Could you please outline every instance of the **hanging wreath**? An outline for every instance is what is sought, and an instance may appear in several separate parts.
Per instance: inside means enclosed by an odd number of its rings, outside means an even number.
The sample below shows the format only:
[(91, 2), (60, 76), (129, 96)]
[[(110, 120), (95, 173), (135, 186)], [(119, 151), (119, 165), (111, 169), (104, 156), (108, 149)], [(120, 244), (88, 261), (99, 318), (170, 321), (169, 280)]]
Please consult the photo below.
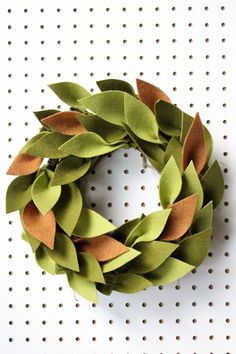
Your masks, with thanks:
[[(110, 79), (97, 82), (101, 93), (92, 94), (78, 84), (66, 82), (48, 85), (62, 101), (69, 105), (70, 110), (63, 112), (56, 110), (45, 110), (34, 113), (42, 125), (39, 133), (29, 140), (23, 147), (10, 166), (8, 174), (17, 176), (7, 188), (6, 207), (8, 213), (19, 209), (23, 230), (22, 238), (29, 243), (40, 267), (51, 274), (66, 274), (69, 284), (75, 292), (89, 300), (97, 303), (97, 290), (108, 296), (113, 290), (125, 293), (134, 293), (154, 285), (163, 285), (179, 279), (202, 263), (208, 252), (211, 239), (213, 210), (219, 203), (223, 196), (224, 184), (222, 173), (217, 161), (209, 164), (212, 148), (212, 138), (208, 130), (204, 127), (198, 114), (193, 118), (172, 104), (167, 95), (158, 88), (142, 80), (137, 80), (138, 96), (129, 83), (119, 80)], [(159, 183), (159, 197), (162, 209), (129, 221), (118, 228), (95, 211), (84, 207), (80, 189), (80, 178), (86, 175), (90, 170), (96, 157), (110, 153), (121, 148), (134, 148), (139, 150), (142, 154), (161, 175)], [(42, 165), (44, 158), (49, 159)]]

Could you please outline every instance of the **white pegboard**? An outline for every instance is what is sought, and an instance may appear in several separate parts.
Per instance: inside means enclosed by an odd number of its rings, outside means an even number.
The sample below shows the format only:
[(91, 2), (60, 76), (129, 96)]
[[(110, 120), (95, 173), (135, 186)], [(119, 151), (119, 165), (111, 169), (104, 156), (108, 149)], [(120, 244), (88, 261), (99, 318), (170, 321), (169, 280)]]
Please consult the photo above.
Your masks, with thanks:
[[(2, 177), (1, 189), (2, 201), (1, 205), (2, 225), (0, 254), (1, 258), (0, 354), (62, 354), (66, 352), (73, 354), (235, 354), (236, 281), (235, 200), (236, 191), (233, 182), (236, 171), (234, 142), (235, 122), (234, 104), (235, 80), (234, 34), (236, 29), (234, 21), (236, 8), (234, 0), (184, 1), (159, 0), (93, 1), (64, 0), (35, 2), (23, 0), (1, 1), (0, 17), (1, 131), (2, 176), (14, 156), (27, 138), (35, 134), (39, 126), (31, 111), (62, 105), (47, 87), (48, 83), (60, 81), (77, 81), (89, 89), (97, 91), (95, 81), (109, 77), (125, 79), (133, 83), (137, 76), (161, 87), (183, 109), (193, 115), (197, 109), (214, 137), (214, 158), (218, 159), (224, 171), (226, 189), (223, 202), (215, 213), (213, 240), (209, 256), (201, 267), (178, 282), (162, 288), (155, 287), (135, 295), (123, 295), (114, 292), (111, 297), (99, 296), (99, 304), (95, 306), (76, 296), (67, 285), (63, 276), (54, 277), (41, 271), (36, 264), (29, 248), (20, 238), (21, 230), (17, 214), (4, 215), (4, 194), (10, 177)], [(157, 207), (156, 188), (158, 177), (151, 169), (143, 170), (142, 161), (137, 153), (129, 151), (127, 157), (122, 150), (102, 160), (88, 182), (90, 204), (118, 224), (143, 212), (147, 212)]]

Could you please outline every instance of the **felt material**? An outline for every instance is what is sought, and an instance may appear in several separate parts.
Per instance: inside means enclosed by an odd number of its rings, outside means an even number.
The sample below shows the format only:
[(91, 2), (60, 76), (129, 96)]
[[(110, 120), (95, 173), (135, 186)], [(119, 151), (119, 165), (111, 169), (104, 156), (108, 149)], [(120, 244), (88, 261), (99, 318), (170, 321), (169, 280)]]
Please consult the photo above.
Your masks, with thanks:
[(71, 288), (77, 293), (86, 299), (93, 302), (93, 303), (97, 303), (98, 301), (96, 288), (95, 283), (87, 279), (79, 273), (71, 271), (68, 270), (66, 273), (68, 282)]
[(220, 202), (223, 196), (224, 192), (224, 180), (223, 175), (218, 162), (214, 161), (213, 163), (203, 176), (201, 180), (202, 187), (204, 192), (204, 204), (206, 204), (210, 201), (212, 200), (213, 202), (213, 208), (217, 208), (216, 207)]
[(74, 229), (73, 234), (74, 235), (87, 238), (88, 237), (93, 237), (108, 233), (109, 232), (115, 229), (116, 227), (106, 219), (96, 212), (92, 210), (86, 208), (82, 208), (80, 216), (76, 225)]
[(144, 215), (141, 215), (143, 216), (131, 220), (127, 222), (116, 228), (112, 231), (109, 233), (113, 236), (112, 237), (124, 243), (127, 237), (133, 229), (137, 226), (139, 222), (143, 219)]
[(180, 242), (179, 247), (174, 253), (174, 257), (175, 257), (195, 267), (199, 266), (203, 261), (207, 255), (210, 244), (211, 238), (212, 230), (213, 229), (209, 228), (207, 229), (202, 231), (196, 234), (188, 236)]
[(207, 155), (204, 131), (199, 114), (197, 113), (189, 129), (184, 141), (183, 148), (183, 161), (182, 159), (183, 166), (183, 170), (186, 169), (190, 161), (193, 161), (196, 170), (198, 174), (201, 172), (206, 162)]
[(34, 114), (42, 125), (44, 125), (43, 120), (42, 122), (43, 118), (45, 118), (61, 111), (54, 109), (46, 109), (48, 110), (35, 111), (33, 112)]
[(28, 151), (29, 147), (30, 147), (43, 137), (47, 135), (49, 133), (46, 131), (42, 131), (44, 132), (41, 132), (37, 134), (25, 143), (23, 147), (21, 148), (20, 153), (26, 153)]
[(130, 273), (124, 274), (121, 273), (119, 274), (114, 275), (113, 280), (113, 289), (122, 293), (124, 293), (129, 294), (138, 292), (151, 286), (153, 284), (148, 280), (146, 279), (142, 276), (137, 274), (132, 274)]
[(101, 267), (97, 260), (90, 254), (88, 253), (83, 252), (79, 252), (78, 254), (78, 258), (80, 270), (80, 274), (84, 277), (91, 281), (92, 281), (96, 282), (105, 284), (105, 281)]
[(196, 193), (190, 196), (177, 202), (171, 206), (171, 212), (167, 222), (163, 231), (159, 239), (161, 240), (170, 241), (177, 240), (185, 234), (191, 225), (194, 216), (198, 197)]
[(53, 251), (47, 248), (46, 247), (46, 251), (49, 255), (55, 262), (63, 267), (76, 271), (79, 271), (79, 267), (77, 255), (75, 246), (71, 239), (68, 236), (61, 232), (57, 232), (56, 235), (55, 239), (55, 243)]
[(58, 224), (68, 235), (71, 235), (79, 218), (82, 208), (82, 197), (80, 192), (78, 188), (75, 183), (70, 183), (70, 184), (62, 186), (61, 196), (54, 208), (55, 217)]
[(125, 245), (121, 243), (109, 236), (105, 235), (101, 235), (93, 238), (80, 238), (73, 242), (76, 242), (76, 247), (79, 252), (85, 252), (91, 255), (97, 259), (97, 260), (102, 262), (107, 261), (116, 257), (128, 251), (128, 249)]
[(169, 207), (175, 201), (179, 194), (181, 190), (182, 184), (182, 180), (180, 172), (177, 164), (173, 156), (171, 156), (169, 160), (166, 164), (161, 174), (159, 185), (159, 193), (161, 205), (165, 208)]
[(182, 146), (178, 139), (174, 138), (176, 137), (171, 137), (171, 138), (168, 143), (164, 154), (164, 165), (166, 164), (171, 156), (173, 156), (180, 171), (182, 171)]
[(148, 142), (155, 143), (159, 143), (160, 141), (158, 134), (158, 128), (155, 116), (151, 110), (142, 102), (136, 98), (126, 93), (124, 95), (124, 106), (125, 120), (127, 124), (134, 134), (138, 137)]
[(68, 184), (77, 180), (86, 174), (91, 166), (91, 159), (87, 160), (73, 156), (68, 156), (59, 163), (56, 168), (53, 176), (51, 182), (51, 186), (61, 185)]
[(145, 274), (145, 277), (150, 280), (153, 284), (154, 285), (165, 285), (175, 281), (179, 279), (195, 268), (191, 265), (173, 257), (169, 257), (162, 265), (153, 271), (149, 273)]
[(29, 175), (35, 172), (40, 166), (43, 160), (42, 157), (37, 156), (33, 156), (27, 153), (21, 153), (16, 156), (16, 157), (10, 166), (7, 172), (8, 175), (15, 175), (22, 176)]
[(9, 213), (14, 211), (22, 209), (26, 206), (25, 205), (29, 203), (31, 199), (31, 186), (34, 180), (34, 175), (27, 175), (25, 176), (20, 176), (14, 179), (9, 186), (7, 190), (6, 199), (6, 212)]
[(56, 222), (54, 214), (51, 209), (46, 215), (42, 215), (36, 207), (33, 202), (29, 202), (26, 206), (23, 212), (22, 218), (24, 226), (27, 232), (39, 240), (46, 245), (51, 249), (55, 248), (54, 247), (54, 242), (56, 230)]
[(86, 89), (79, 85), (75, 83), (69, 82), (59, 82), (61, 83), (56, 83), (48, 85), (51, 90), (64, 102), (68, 105), (73, 107), (76, 108), (80, 108), (80, 106), (77, 101), (78, 100), (85, 97), (90, 96), (90, 94)]
[(103, 273), (111, 272), (121, 267), (140, 255), (140, 252), (137, 250), (133, 248), (128, 248), (128, 250), (124, 253), (102, 264), (102, 269)]
[(109, 153), (120, 148), (126, 148), (129, 146), (123, 141), (119, 141), (112, 143), (108, 143), (97, 134), (92, 132), (85, 132), (72, 138), (67, 142), (60, 147), (60, 151), (64, 154), (71, 154), (78, 157), (89, 158)]
[(116, 90), (125, 92), (130, 94), (134, 96), (136, 96), (135, 92), (132, 86), (127, 82), (123, 80), (115, 79), (108, 79), (104, 80), (96, 81), (99, 88), (101, 91)]
[(192, 161), (191, 161), (188, 166), (185, 170), (182, 176), (182, 187), (181, 192), (179, 196), (179, 199), (184, 199), (184, 198), (193, 194), (197, 194), (198, 197), (196, 209), (196, 212), (200, 210), (202, 206), (203, 202), (203, 189), (196, 171)]
[(77, 120), (77, 115), (79, 118), (79, 113), (75, 111), (66, 111), (64, 112), (58, 112), (54, 114), (44, 118), (41, 120), (44, 125), (57, 132), (62, 134), (69, 135), (77, 135), (81, 133), (86, 131), (86, 130), (83, 125), (80, 124), (78, 118)]
[(167, 221), (168, 217), (170, 213), (170, 210), (166, 209), (167, 210), (164, 210), (153, 212), (144, 217), (139, 223), (131, 232), (128, 236), (125, 243), (127, 246), (131, 246), (136, 244), (140, 242), (149, 242), (155, 240), (161, 233)]
[(143, 103), (145, 103), (154, 113), (154, 108), (155, 104), (158, 100), (162, 100), (168, 102), (168, 103), (172, 103), (170, 99), (160, 88), (153, 85), (149, 83), (139, 79), (136, 79), (137, 88), (140, 99)]
[(44, 215), (46, 215), (53, 207), (57, 202), (60, 196), (61, 192), (61, 186), (51, 186), (51, 181), (53, 174), (53, 172), (49, 170), (45, 170), (40, 173), (32, 185), (31, 193), (32, 199), (35, 205), (40, 212)]
[(111, 143), (115, 142), (124, 138), (127, 134), (123, 127), (118, 126), (108, 122), (101, 118), (95, 115), (80, 115), (79, 118), (80, 123), (85, 127), (87, 131), (93, 132), (97, 134), (109, 143)]
[(22, 233), (22, 239), (29, 243), (33, 253), (35, 253), (41, 243), (40, 241), (31, 235), (25, 230)]
[(207, 229), (211, 227), (213, 220), (213, 204), (211, 200), (210, 202), (201, 209), (197, 214), (194, 220), (193, 221), (191, 228), (191, 233), (194, 234)]
[(39, 266), (45, 271), (53, 275), (57, 274), (56, 273), (56, 264), (46, 251), (45, 247), (42, 244), (41, 246), (37, 248), (35, 255), (36, 260)]
[(176, 244), (158, 241), (151, 241), (153, 242), (144, 243), (144, 242), (140, 243), (135, 246), (136, 249), (142, 253), (134, 260), (129, 268), (129, 272), (134, 273), (143, 274), (151, 271), (155, 269), (163, 263), (174, 251), (179, 246)]
[(79, 104), (85, 109), (88, 109), (96, 115), (110, 123), (121, 126), (124, 119), (124, 93), (120, 91), (115, 91), (111, 90), (107, 91), (93, 95), (89, 97), (79, 100)]
[(62, 145), (70, 139), (70, 137), (56, 132), (47, 132), (43, 137), (38, 140), (28, 148), (27, 148), (26, 152), (32, 155), (50, 158), (62, 158), (68, 156), (67, 152), (65, 152), (59, 149), (61, 145)]

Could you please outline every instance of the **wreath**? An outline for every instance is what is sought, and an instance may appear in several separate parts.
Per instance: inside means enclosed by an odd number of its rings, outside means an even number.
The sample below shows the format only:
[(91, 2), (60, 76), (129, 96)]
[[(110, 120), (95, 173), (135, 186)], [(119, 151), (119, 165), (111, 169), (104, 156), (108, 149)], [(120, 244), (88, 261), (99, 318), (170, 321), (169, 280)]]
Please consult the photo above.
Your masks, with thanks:
[[(151, 84), (137, 79), (138, 96), (130, 84), (121, 80), (110, 79), (97, 82), (100, 93), (92, 94), (76, 83), (64, 82), (49, 85), (56, 95), (70, 107), (68, 111), (46, 110), (34, 112), (42, 126), (39, 132), (26, 143), (9, 167), (8, 174), (17, 176), (8, 187), (6, 199), (6, 209), (8, 213), (19, 209), (23, 229), (22, 238), (29, 243), (39, 265), (43, 270), (52, 274), (66, 274), (69, 284), (73, 290), (90, 301), (97, 302), (97, 290), (109, 296), (113, 290), (125, 293), (134, 293), (154, 285), (163, 285), (177, 280), (201, 264), (208, 252), (211, 239), (213, 210), (219, 203), (223, 196), (224, 182), (221, 170), (217, 161), (209, 164), (212, 151), (212, 138), (208, 130), (202, 123), (198, 112), (194, 119), (175, 106), (164, 92)], [(80, 189), (80, 179), (90, 171), (96, 158), (122, 148), (125, 149), (134, 148), (139, 150), (142, 154), (160, 174), (159, 189), (159, 197), (162, 209), (129, 221), (118, 227), (93, 210), (84, 207)], [(42, 163), (44, 158), (48, 159), (43, 166)]]

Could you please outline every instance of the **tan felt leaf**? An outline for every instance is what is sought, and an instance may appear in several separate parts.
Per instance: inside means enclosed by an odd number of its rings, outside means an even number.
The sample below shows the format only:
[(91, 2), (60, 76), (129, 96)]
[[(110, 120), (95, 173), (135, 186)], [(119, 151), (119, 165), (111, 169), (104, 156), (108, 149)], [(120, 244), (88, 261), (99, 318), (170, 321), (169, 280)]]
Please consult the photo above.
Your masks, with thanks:
[(80, 123), (78, 119), (79, 113), (75, 111), (66, 111), (64, 112), (59, 112), (42, 119), (42, 122), (47, 126), (53, 130), (60, 133), (67, 135), (77, 135), (86, 131), (86, 130)]
[(180, 237), (184, 235), (189, 228), (192, 222), (197, 202), (197, 194), (194, 194), (173, 204), (171, 208), (171, 212), (165, 227), (159, 239), (160, 240), (170, 241), (179, 239)]
[(54, 243), (56, 231), (56, 222), (54, 214), (51, 209), (46, 215), (41, 214), (34, 204), (33, 202), (28, 203), (23, 212), (23, 223), (25, 228), (31, 235), (39, 240), (51, 249), (55, 248), (54, 247)]
[(169, 103), (172, 103), (169, 97), (159, 88), (149, 83), (139, 79), (136, 79), (136, 82), (139, 96), (141, 101), (144, 103), (154, 112), (154, 106), (156, 101), (161, 100), (165, 101)]
[(185, 138), (183, 146), (183, 153), (182, 158), (183, 170), (185, 170), (192, 159), (196, 170), (199, 175), (204, 166), (206, 162), (207, 157), (207, 153), (205, 137), (204, 132), (204, 127), (201, 121), (199, 114), (197, 113), (193, 121)]
[(83, 238), (77, 238), (77, 239), (73, 241), (76, 242), (78, 251), (82, 252), (86, 252), (90, 254), (95, 257), (98, 261), (107, 261), (112, 259), (128, 251), (128, 247), (109, 236), (105, 235), (102, 235), (97, 237), (87, 239)]
[(10, 166), (7, 172), (8, 175), (14, 175), (21, 176), (28, 175), (34, 172), (38, 169), (41, 164), (43, 159), (42, 157), (34, 156), (31, 155), (26, 153), (21, 153), (23, 154), (18, 154)]

